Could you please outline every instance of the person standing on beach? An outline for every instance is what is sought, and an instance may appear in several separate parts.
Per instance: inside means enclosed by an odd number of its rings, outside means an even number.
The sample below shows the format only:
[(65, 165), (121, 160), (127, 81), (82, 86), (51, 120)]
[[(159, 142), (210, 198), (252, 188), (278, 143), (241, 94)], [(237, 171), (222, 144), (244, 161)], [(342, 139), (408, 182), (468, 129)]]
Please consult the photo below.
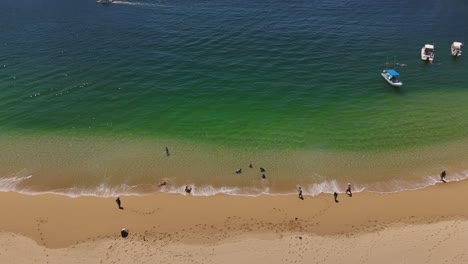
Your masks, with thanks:
[(446, 175), (446, 171), (445, 170), (440, 174), (440, 178), (441, 182), (446, 183), (445, 179)]
[(303, 196), (302, 192), (303, 192), (301, 187), (299, 185), (298, 189), (298, 193), (299, 197), (298, 195), (299, 199), (303, 200), (304, 199)]
[(352, 197), (351, 186), (350, 182), (349, 184), (348, 182), (348, 188), (347, 186), (346, 194), (350, 197)]
[(338, 194), (339, 193), (335, 192), (334, 192), (333, 196), (334, 194), (334, 199), (335, 203), (338, 203), (337, 196), (338, 198)]
[(122, 210), (123, 208), (121, 205), (121, 201), (119, 197), (117, 197), (116, 202), (118, 206), (118, 208)]

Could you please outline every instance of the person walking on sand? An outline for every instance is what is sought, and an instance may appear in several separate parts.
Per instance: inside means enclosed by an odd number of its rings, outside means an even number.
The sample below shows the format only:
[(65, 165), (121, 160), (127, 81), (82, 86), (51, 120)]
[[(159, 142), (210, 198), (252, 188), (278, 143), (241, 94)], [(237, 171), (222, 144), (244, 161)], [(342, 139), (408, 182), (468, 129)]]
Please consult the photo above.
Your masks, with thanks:
[(121, 201), (119, 197), (117, 197), (116, 202), (118, 206), (118, 208), (122, 210), (123, 208), (121, 205)]
[(338, 198), (338, 194), (339, 193), (335, 192), (334, 192), (333, 196), (334, 194), (334, 199), (335, 203), (338, 203), (337, 196)]
[(299, 199), (303, 200), (304, 199), (303, 196), (302, 192), (304, 191), (302, 189), (299, 185), (298, 189), (298, 193), (299, 197), (298, 195)]
[(441, 182), (446, 183), (445, 179), (446, 175), (446, 171), (445, 170), (440, 174), (440, 178)]
[(349, 183), (348, 182), (348, 186), (346, 190), (346, 194), (350, 197), (352, 197), (351, 184)]

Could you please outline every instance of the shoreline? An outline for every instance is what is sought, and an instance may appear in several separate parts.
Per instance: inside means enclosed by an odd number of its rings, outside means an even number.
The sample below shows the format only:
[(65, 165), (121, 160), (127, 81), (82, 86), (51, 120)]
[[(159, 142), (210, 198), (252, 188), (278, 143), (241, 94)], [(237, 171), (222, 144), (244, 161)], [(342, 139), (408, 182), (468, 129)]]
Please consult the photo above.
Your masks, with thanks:
[[(22, 190), (16, 187), (24, 181), (30, 179), (32, 175), (20, 176), (0, 178), (0, 193), (13, 192), (24, 195), (56, 195), (65, 196), (71, 198), (86, 197), (107, 198), (119, 196), (146, 196), (164, 194), (170, 194), (187, 195), (184, 190), (185, 185), (181, 186), (168, 186), (160, 187), (159, 184), (142, 184), (134, 186), (129, 186), (124, 184), (116, 187), (106, 186), (102, 184), (92, 189), (80, 189), (75, 187), (66, 189), (45, 191)], [(238, 196), (241, 197), (256, 197), (264, 195), (269, 196), (279, 196), (296, 195), (295, 191), (271, 193), (267, 179), (265, 180), (260, 180), (262, 184), (261, 187), (257, 186), (248, 187), (230, 186), (215, 187), (210, 185), (202, 186), (197, 186), (193, 184), (187, 184), (194, 188), (190, 196), (205, 197), (220, 195)], [(383, 191), (369, 189), (366, 184), (356, 185), (351, 180), (353, 187), (353, 193), (366, 193), (387, 194), (427, 189), (440, 183), (440, 176), (434, 175), (423, 177), (421, 182), (403, 189)], [(345, 182), (339, 183), (335, 180), (326, 180), (322, 182), (303, 185), (301, 186), (305, 195), (311, 196), (315, 196), (331, 194), (336, 191), (340, 193), (345, 193)], [(450, 182), (462, 182), (468, 180), (468, 171), (464, 171), (450, 175)]]
[[(62, 136), (48, 137), (44, 135), (36, 137), (28, 136), (17, 138), (0, 137), (0, 141), (5, 144), (4, 150), (0, 156), (0, 191), (33, 192), (57, 192), (68, 193), (72, 196), (85, 195), (112, 196), (123, 193), (144, 194), (156, 191), (155, 185), (164, 180), (168, 182), (169, 192), (182, 192), (185, 185), (195, 186), (195, 195), (203, 195), (221, 193), (257, 195), (263, 193), (294, 193), (298, 185), (302, 186), (305, 193), (317, 194), (323, 192), (343, 191), (349, 181), (355, 188), (383, 192), (416, 189), (437, 183), (440, 171), (448, 170), (447, 180), (468, 179), (468, 164), (465, 158), (468, 141), (458, 141), (441, 145), (436, 144), (429, 147), (379, 153), (308, 150), (286, 150), (270, 151), (264, 150), (244, 151), (225, 149), (220, 146), (209, 146), (183, 142), (137, 139), (132, 141), (92, 138), (67, 138)], [(266, 168), (266, 180), (262, 180), (259, 167)], [(166, 145), (170, 148), (171, 154), (169, 158), (163, 150)], [(243, 168), (243, 174), (234, 173), (237, 168)], [(254, 168), (247, 168), (251, 162)], [(205, 189), (198, 193), (201, 188)]]
[(339, 203), (335, 203), (331, 194), (323, 194), (316, 196), (305, 196), (305, 200), (299, 200), (296, 195), (284, 195), (279, 196), (265, 195), (254, 197), (219, 195), (204, 197), (185, 196), (172, 194), (154, 194), (143, 196), (121, 196), (123, 210), (119, 210), (113, 198), (84, 197), (70, 198), (65, 196), (49, 194), (31, 196), (12, 192), (0, 194), (0, 206), (9, 214), (4, 214), (0, 222), (1, 233), (10, 232), (28, 237), (48, 248), (63, 248), (92, 239), (105, 238), (119, 239), (119, 230), (124, 227), (130, 230), (131, 234), (140, 236), (150, 232), (159, 232), (181, 236), (180, 241), (184, 240), (184, 231), (196, 235), (189, 240), (201, 242), (206, 234), (217, 234), (220, 240), (239, 235), (255, 233), (271, 233), (276, 234), (299, 233), (321, 236), (358, 234), (379, 231), (396, 224), (425, 224), (451, 220), (468, 220), (468, 209), (465, 202), (468, 198), (468, 180), (435, 185), (421, 190), (384, 194), (364, 192), (348, 197), (343, 193), (338, 196)]
[[(142, 196), (120, 196), (124, 210), (119, 210), (114, 198), (84, 197), (72, 198), (55, 194), (25, 195), (12, 192), (0, 193), (0, 205), (4, 212), (0, 221), (0, 257), (13, 264), (34, 263), (238, 263), (242, 261), (249, 263), (343, 263), (388, 263), (403, 262), (416, 263), (426, 259), (426, 263), (462, 263), (468, 261), (464, 246), (468, 243), (468, 209), (465, 202), (468, 198), (468, 181), (437, 184), (421, 190), (382, 194), (366, 192), (356, 193), (351, 197), (339, 193), (337, 204), (333, 200), (333, 195), (304, 196), (304, 200), (298, 199), (297, 195), (262, 195), (255, 197), (220, 195), (204, 197), (161, 193)], [(122, 228), (129, 230), (129, 236), (123, 239), (119, 233)]]

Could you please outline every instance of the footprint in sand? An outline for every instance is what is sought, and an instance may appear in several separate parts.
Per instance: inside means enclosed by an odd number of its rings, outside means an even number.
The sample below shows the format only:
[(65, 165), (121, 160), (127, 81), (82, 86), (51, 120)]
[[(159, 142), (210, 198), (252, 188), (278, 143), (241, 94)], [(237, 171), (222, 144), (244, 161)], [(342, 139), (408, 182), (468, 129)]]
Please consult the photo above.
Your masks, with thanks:
[(157, 208), (153, 210), (149, 211), (140, 211), (135, 209), (129, 208), (131, 209), (127, 209), (127, 211), (138, 214), (143, 215), (151, 215), (155, 213), (157, 211), (161, 209), (159, 208)]

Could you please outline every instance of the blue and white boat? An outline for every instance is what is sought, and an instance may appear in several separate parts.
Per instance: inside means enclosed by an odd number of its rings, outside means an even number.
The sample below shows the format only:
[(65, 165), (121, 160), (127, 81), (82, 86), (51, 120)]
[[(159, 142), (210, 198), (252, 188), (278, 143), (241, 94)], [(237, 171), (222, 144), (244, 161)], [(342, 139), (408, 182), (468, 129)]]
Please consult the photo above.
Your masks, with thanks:
[(400, 74), (396, 71), (393, 69), (386, 69), (388, 70), (383, 70), (383, 72), (381, 74), (384, 79), (391, 85), (395, 87), (400, 87), (404, 84), (397, 79), (400, 77)]

